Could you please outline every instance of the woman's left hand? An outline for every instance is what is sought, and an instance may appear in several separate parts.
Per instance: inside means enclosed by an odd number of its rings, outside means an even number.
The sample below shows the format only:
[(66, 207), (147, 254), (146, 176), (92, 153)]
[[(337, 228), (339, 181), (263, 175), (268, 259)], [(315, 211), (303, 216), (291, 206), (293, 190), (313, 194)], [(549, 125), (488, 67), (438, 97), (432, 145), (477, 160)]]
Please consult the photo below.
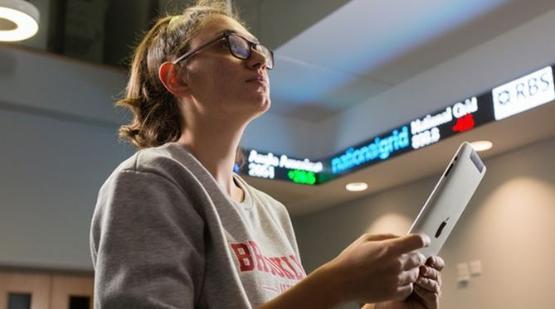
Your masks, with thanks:
[(402, 301), (392, 301), (376, 304), (374, 308), (379, 309), (435, 309), (439, 308), (439, 300), (441, 293), (441, 287), (442, 283), (441, 278), (441, 271), (445, 265), (444, 260), (438, 256), (429, 257), (425, 265), (421, 266), (419, 277), (413, 285), (413, 293), (406, 299)]

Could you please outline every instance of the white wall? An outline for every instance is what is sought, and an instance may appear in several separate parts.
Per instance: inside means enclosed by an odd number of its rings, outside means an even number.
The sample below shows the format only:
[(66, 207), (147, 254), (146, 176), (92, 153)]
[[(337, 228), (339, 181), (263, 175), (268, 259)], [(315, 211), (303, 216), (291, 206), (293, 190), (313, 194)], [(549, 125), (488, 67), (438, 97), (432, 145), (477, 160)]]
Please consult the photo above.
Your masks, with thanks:
[[(555, 138), (551, 138), (487, 160), (488, 172), (441, 253), (447, 265), (443, 273), (444, 284), (443, 289), (442, 308), (454, 309), (483, 308), (493, 309), (526, 308), (546, 309), (555, 307), (555, 301), (552, 296), (555, 267), (553, 260), (555, 249), (553, 239), (555, 230)], [(375, 194), (345, 205), (339, 205), (319, 213), (295, 219), (294, 223), (304, 264), (307, 270), (311, 270), (332, 258), (351, 242), (366, 231), (375, 233), (386, 232), (405, 234), (415, 216), (439, 177), (435, 176), (414, 183)], [(467, 287), (458, 287), (456, 269), (458, 263), (481, 260), (484, 274), (472, 278)]]
[(126, 118), (120, 113), (116, 113), (113, 107), (113, 99), (117, 97), (125, 85), (126, 72), (107, 67), (89, 64), (59, 56), (17, 48), (0, 47), (0, 102), (14, 105), (29, 109), (37, 109), (70, 115), (100, 122), (116, 124)]
[(130, 149), (117, 143), (115, 134), (116, 126), (106, 127), (82, 124), (64, 119), (58, 119), (14, 111), (0, 111), (1, 153), (0, 169), (2, 173), (0, 179), (1, 212), (0, 221), (0, 265), (43, 267), (59, 269), (90, 270), (92, 266), (89, 252), (88, 233), (97, 192), (107, 176), (116, 165), (131, 153)]

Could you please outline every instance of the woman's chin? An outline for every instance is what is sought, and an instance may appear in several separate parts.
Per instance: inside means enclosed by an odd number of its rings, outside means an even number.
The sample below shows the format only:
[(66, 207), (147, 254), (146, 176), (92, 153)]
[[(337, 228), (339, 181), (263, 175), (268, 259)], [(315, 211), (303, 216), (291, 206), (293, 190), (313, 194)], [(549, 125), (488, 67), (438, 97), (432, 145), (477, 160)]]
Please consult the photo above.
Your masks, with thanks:
[(257, 100), (254, 100), (252, 105), (249, 105), (249, 109), (252, 114), (253, 114), (253, 118), (258, 118), (256, 117), (260, 116), (269, 110), (271, 106), (271, 101), (269, 98), (265, 97)]
[(254, 95), (250, 98), (247, 100), (252, 103), (248, 105), (251, 106), (256, 106), (256, 110), (266, 111), (270, 108), (271, 104), (271, 101), (268, 93), (264, 92), (259, 92)]
[(267, 96), (260, 104), (260, 108), (264, 110), (262, 111), (265, 112), (269, 110), (271, 106), (271, 101)]

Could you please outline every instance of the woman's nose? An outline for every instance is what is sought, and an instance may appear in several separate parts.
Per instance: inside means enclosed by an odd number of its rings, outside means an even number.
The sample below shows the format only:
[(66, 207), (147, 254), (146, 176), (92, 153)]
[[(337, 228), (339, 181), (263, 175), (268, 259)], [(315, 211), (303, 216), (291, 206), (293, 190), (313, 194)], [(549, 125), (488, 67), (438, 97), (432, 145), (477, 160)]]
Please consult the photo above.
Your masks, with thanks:
[(256, 69), (261, 68), (259, 67), (264, 66), (264, 68), (267, 68), (268, 64), (268, 60), (264, 54), (256, 48), (251, 48), (251, 57), (247, 60), (247, 64), (249, 68)]

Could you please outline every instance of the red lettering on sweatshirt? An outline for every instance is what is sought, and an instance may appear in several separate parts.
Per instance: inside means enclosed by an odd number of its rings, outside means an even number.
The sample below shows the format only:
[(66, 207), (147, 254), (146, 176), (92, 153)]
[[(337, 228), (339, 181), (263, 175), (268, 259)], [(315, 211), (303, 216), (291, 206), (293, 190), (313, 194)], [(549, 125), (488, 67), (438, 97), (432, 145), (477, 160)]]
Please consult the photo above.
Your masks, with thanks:
[(292, 273), (285, 268), (282, 263), (282, 257), (273, 257), (269, 259), (285, 274), (285, 276), (289, 279), (293, 279), (295, 278)]
[(287, 278), (293, 280), (300, 280), (307, 276), (297, 257), (294, 255), (280, 256), (273, 257), (265, 256), (255, 241), (249, 241), (245, 243), (231, 243), (230, 245), (239, 265), (239, 270), (242, 272), (254, 271), (255, 270), (262, 272), (268, 273), (274, 276), (282, 278)]
[(289, 269), (291, 269), (295, 278), (295, 279), (299, 280), (303, 278), (303, 277), (300, 272), (296, 272), (298, 271), (292, 265), (289, 260), (291, 256), (287, 257), (283, 257), (281, 258), (283, 262), (287, 265)]
[(268, 269), (266, 265), (264, 257), (261, 253), (257, 245), (254, 241), (248, 241), (248, 243), (252, 249), (253, 252), (255, 257), (257, 268), (259, 271), (268, 272)]
[(299, 280), (305, 277), (306, 277), (306, 273), (302, 265), (299, 260), (298, 260), (296, 256), (292, 255), (289, 256), (290, 260), (294, 262), (296, 266), (300, 271), (298, 274), (299, 276)]
[(240, 266), (240, 271), (250, 271), (254, 269), (254, 263), (248, 247), (246, 244), (239, 243), (235, 243), (230, 245), (237, 258)]
[(281, 277), (282, 278), (286, 276), (281, 271), (268, 257), (264, 257), (267, 263), (267, 265), (270, 265), (270, 271), (272, 275)]

